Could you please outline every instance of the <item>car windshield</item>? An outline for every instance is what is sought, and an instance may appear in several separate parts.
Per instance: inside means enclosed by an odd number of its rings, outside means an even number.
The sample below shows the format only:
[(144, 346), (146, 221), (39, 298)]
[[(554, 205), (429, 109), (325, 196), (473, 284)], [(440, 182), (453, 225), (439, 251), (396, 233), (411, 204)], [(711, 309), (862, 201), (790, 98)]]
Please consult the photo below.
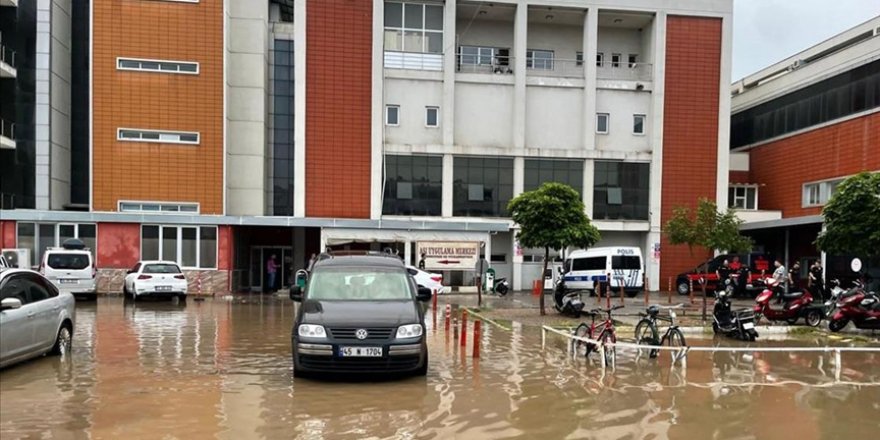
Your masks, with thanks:
[(314, 271), (308, 287), (307, 298), (315, 300), (355, 300), (370, 301), (393, 300), (407, 300), (412, 299), (407, 273), (401, 270), (351, 267), (340, 267), (336, 268), (324, 268)]
[(171, 264), (149, 264), (144, 267), (142, 272), (149, 274), (175, 274), (182, 273), (180, 269), (177, 265)]
[(64, 270), (81, 270), (87, 268), (89, 265), (89, 256), (85, 254), (55, 253), (56, 254), (49, 254), (47, 260), (47, 266), (53, 269)]

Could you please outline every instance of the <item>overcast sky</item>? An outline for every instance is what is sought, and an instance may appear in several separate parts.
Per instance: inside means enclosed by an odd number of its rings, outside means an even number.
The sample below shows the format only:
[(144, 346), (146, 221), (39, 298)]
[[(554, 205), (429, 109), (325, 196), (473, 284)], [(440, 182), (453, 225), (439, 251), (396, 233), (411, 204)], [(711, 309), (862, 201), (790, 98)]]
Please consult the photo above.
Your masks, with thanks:
[(781, 60), (880, 14), (880, 0), (734, 0), (734, 23), (732, 81), (737, 80)]

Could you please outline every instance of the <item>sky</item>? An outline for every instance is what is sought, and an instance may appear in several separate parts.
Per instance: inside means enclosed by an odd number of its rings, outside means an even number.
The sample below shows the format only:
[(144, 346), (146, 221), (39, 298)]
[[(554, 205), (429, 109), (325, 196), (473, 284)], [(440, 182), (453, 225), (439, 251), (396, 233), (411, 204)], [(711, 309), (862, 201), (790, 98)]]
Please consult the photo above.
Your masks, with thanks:
[(880, 0), (734, 0), (733, 28), (732, 81), (739, 80), (743, 77), (799, 52), (880, 14)]

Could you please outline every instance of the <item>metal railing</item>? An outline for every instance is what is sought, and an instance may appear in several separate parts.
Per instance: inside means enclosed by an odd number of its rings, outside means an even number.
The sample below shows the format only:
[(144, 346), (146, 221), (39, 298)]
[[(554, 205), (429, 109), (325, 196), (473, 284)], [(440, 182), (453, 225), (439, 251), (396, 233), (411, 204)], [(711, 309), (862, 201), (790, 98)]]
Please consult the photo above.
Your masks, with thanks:
[(443, 71), (443, 54), (435, 53), (407, 52), (384, 50), (384, 68), (411, 70)]
[(579, 60), (565, 59), (529, 59), (526, 61), (527, 75), (530, 76), (569, 77), (570, 78), (584, 78), (584, 70), (583, 61)]
[(15, 68), (16, 66), (16, 52), (3, 44), (3, 37), (1, 32), (0, 35), (0, 61), (1, 61)]
[(645, 63), (637, 62), (635, 63), (606, 61), (601, 63), (597, 63), (597, 79), (627, 80), (632, 80), (651, 81), (653, 74), (653, 65), (650, 63)]
[(475, 73), (513, 75), (514, 58), (507, 56), (497, 56), (493, 57), (489, 60), (478, 60), (477, 55), (458, 55), (457, 66), (457, 71), (461, 73)]
[(0, 119), (0, 136), (6, 137), (10, 139), (15, 139), (15, 123), (4, 119)]

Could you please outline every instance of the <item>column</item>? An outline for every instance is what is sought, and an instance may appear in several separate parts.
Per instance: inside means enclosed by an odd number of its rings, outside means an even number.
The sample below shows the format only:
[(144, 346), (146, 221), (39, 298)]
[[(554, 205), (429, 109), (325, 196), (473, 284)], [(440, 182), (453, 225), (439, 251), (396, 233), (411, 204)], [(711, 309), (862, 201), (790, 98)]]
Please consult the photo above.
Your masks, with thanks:
[(519, 156), (513, 158), (513, 195), (516, 196), (524, 192), (524, 158)]
[(586, 159), (584, 163), (582, 197), (585, 207), (587, 216), (593, 219), (593, 211), (594, 197), (593, 193), (595, 168), (595, 163), (594, 159)]
[(415, 265), (413, 264), (412, 255), (412, 243), (410, 240), (406, 240), (405, 243), (404, 257), (404, 261), (406, 265)]
[(384, 105), (383, 101), (384, 93), (384, 41), (384, 0), (373, 0), (373, 20), (372, 47), (374, 56), (372, 58), (372, 101), (371, 166), (372, 170), (371, 183), (371, 219), (380, 219), (382, 212), (383, 161), (384, 141)]
[(513, 144), (515, 148), (525, 148), (526, 99), (526, 60), (528, 17), (528, 5), (524, 0), (518, 3), (516, 10), (514, 28), (514, 101)]
[(443, 158), (442, 181), (442, 205), (441, 216), (447, 218), (453, 216), (453, 169), (454, 159), (452, 154), (444, 154)]
[(598, 9), (593, 9), (589, 10), (584, 16), (582, 49), (583, 53), (584, 75), (583, 107), (584, 109), (583, 136), (584, 148), (590, 150), (596, 148), (595, 135), (597, 75), (597, 67), (595, 62), (597, 50), (598, 38)]
[(654, 245), (659, 246), (661, 236), (659, 231), (650, 230), (645, 236), (645, 243), (643, 247), (643, 252), (645, 264), (645, 273), (648, 279), (648, 288), (652, 292), (660, 290), (664, 286), (668, 286), (668, 280), (660, 280), (659, 263), (659, 258), (655, 258), (654, 251)]
[(455, 97), (455, 80), (456, 54), (457, 48), (455, 43), (456, 31), (456, 14), (457, 0), (446, 0), (445, 4), (444, 15), (443, 51), (443, 98), (441, 111), (442, 115), (441, 120), (443, 145), (449, 147), (454, 146), (454, 119)]
[[(653, 33), (653, 76), (652, 80), (654, 89), (651, 95), (651, 129), (649, 133), (652, 150), (652, 158), (650, 166), (649, 187), (649, 228), (648, 241), (652, 242), (652, 237), (656, 237), (655, 242), (659, 243), (661, 238), (661, 223), (663, 167), (663, 124), (665, 80), (666, 17), (666, 13), (658, 12), (654, 20)], [(646, 257), (646, 270), (650, 278), (655, 278), (658, 284), (652, 279), (649, 286), (650, 290), (661, 289), (668, 285), (668, 280), (659, 280), (660, 266), (664, 249), (660, 248), (661, 259), (656, 260), (651, 257)]]
[(517, 245), (518, 241), (517, 237), (518, 229), (511, 229), (511, 244), (512, 266), (512, 271), (511, 288), (515, 291), (523, 290), (522, 273), (522, 268), (523, 260), (522, 255), (518, 254), (522, 251)]
[(294, 201), (294, 217), (306, 217), (306, 199), (307, 195), (306, 186), (306, 81), (306, 0), (295, 0), (294, 7), (294, 70), (295, 74), (294, 89), (294, 187), (295, 194)]

